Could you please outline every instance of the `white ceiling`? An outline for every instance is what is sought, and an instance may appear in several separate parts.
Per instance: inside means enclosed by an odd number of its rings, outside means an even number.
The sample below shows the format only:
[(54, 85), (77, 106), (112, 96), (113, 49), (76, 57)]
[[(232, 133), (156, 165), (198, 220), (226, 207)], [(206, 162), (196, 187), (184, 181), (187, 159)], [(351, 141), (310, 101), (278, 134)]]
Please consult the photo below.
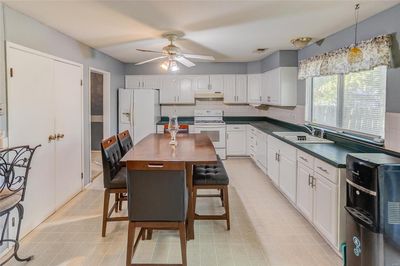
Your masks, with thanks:
[[(185, 32), (184, 39), (177, 42), (185, 53), (212, 55), (220, 62), (237, 62), (259, 60), (267, 54), (258, 54), (253, 51), (258, 48), (269, 47), (268, 54), (280, 49), (294, 49), (290, 42), (293, 37), (310, 36), (316, 41), (354, 24), (354, 0), (321, 1), (210, 1), (30, 1), (4, 1), (7, 5), (28, 15), (80, 41), (124, 62), (137, 62), (154, 57), (154, 54), (137, 52), (136, 48), (159, 50), (168, 43), (160, 37), (165, 31), (177, 30)], [(399, 3), (399, 0), (393, 1), (377, 0), (375, 1), (361, 1), (360, 21)]]

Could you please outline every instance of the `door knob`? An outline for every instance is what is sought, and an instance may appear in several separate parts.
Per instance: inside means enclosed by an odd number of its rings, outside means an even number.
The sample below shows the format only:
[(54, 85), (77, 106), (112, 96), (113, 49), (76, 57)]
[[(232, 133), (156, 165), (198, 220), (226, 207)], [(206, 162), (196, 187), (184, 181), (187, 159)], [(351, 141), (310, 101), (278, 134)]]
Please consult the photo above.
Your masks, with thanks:
[(49, 135), (48, 138), (48, 142), (50, 142), (54, 140), (56, 140), (57, 137), (54, 133), (53, 135)]
[(56, 138), (57, 140), (62, 139), (64, 138), (64, 134), (58, 133), (56, 136)]

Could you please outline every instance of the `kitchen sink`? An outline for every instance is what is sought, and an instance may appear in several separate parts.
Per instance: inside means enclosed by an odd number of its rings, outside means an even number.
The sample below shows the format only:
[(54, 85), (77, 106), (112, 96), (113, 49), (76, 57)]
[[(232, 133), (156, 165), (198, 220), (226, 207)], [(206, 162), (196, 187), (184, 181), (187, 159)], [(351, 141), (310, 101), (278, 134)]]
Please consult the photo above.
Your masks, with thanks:
[(272, 133), (276, 135), (284, 138), (294, 143), (314, 144), (323, 144), (334, 143), (334, 142), (329, 140), (314, 136), (304, 132), (274, 132)]

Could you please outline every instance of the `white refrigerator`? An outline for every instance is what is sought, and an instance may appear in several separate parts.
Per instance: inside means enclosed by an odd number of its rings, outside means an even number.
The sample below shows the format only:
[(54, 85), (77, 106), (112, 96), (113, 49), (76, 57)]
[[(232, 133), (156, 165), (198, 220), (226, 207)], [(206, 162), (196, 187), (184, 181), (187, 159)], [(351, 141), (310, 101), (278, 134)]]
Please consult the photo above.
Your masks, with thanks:
[(118, 90), (118, 97), (119, 111), (118, 115), (119, 123), (119, 133), (128, 129), (132, 138), (135, 145), (137, 143), (149, 134), (156, 133), (156, 123), (160, 120), (161, 110), (159, 99), (159, 91), (151, 89), (124, 89), (122, 88)]

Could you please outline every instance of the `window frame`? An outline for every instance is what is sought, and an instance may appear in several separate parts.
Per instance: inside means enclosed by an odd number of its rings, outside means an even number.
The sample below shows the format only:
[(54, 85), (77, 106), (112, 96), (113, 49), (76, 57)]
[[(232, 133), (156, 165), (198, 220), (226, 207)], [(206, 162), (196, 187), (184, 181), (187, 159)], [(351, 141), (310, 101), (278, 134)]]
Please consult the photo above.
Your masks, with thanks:
[[(338, 133), (355, 139), (364, 141), (371, 142), (378, 145), (383, 145), (385, 137), (385, 129), (386, 125), (384, 120), (383, 127), (383, 135), (381, 136), (376, 135), (349, 129), (345, 129), (342, 127), (343, 123), (343, 112), (345, 76), (347, 74), (335, 74), (338, 76), (337, 99), (337, 104), (336, 123), (337, 127), (316, 123), (312, 121), (313, 119), (313, 78), (306, 78), (306, 110), (305, 119), (306, 123), (315, 127), (323, 129), (329, 132)], [(386, 110), (387, 88), (387, 66), (385, 70), (386, 74), (385, 80), (384, 105), (384, 110)], [(383, 119), (385, 120), (385, 116)]]

